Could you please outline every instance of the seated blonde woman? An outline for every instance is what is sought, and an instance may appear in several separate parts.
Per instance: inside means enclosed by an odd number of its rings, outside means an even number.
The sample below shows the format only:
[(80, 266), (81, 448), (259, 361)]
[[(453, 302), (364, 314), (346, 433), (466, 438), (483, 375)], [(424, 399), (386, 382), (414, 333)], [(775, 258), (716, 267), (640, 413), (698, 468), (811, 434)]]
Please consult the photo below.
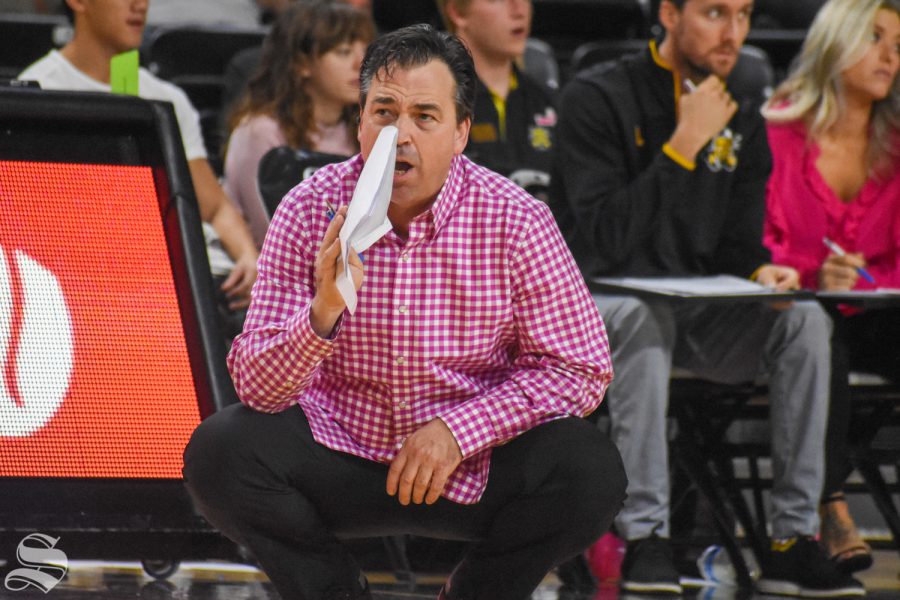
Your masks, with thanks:
[[(810, 30), (795, 67), (764, 109), (774, 164), (768, 187), (765, 238), (775, 262), (795, 267), (805, 288), (828, 290), (861, 290), (879, 287), (900, 287), (900, 80), (900, 0), (831, 0), (822, 8)], [(874, 372), (896, 380), (900, 356), (900, 309), (850, 310), (845, 307), (830, 308), (834, 321), (831, 398), (826, 453), (826, 480), (820, 507), (822, 543), (834, 562), (847, 573), (862, 570), (872, 565), (871, 550), (858, 533), (841, 488), (851, 470), (846, 440), (850, 411), (848, 374), (851, 369)], [(836, 244), (825, 245), (825, 237)]]

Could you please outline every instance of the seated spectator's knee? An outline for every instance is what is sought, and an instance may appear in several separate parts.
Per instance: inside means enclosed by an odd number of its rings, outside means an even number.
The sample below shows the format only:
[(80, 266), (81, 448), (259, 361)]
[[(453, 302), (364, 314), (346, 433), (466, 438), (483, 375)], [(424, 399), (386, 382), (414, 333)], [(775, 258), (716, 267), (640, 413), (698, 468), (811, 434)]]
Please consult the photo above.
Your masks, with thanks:
[(833, 324), (826, 311), (816, 302), (796, 302), (788, 309), (782, 312), (781, 317), (784, 321), (784, 329), (788, 339), (799, 339), (815, 348), (820, 348), (826, 351), (830, 348), (830, 340)]
[(617, 347), (629, 346), (633, 349), (646, 346), (669, 346), (674, 343), (676, 327), (671, 311), (666, 305), (653, 305), (637, 298), (624, 296), (604, 299), (598, 298), (598, 306), (609, 330), (610, 341), (614, 351)]
[(605, 299), (601, 298), (599, 303), (603, 317), (617, 323), (625, 324), (638, 327), (649, 319), (653, 319), (653, 312), (647, 303), (637, 298), (628, 296), (623, 296), (612, 299)]

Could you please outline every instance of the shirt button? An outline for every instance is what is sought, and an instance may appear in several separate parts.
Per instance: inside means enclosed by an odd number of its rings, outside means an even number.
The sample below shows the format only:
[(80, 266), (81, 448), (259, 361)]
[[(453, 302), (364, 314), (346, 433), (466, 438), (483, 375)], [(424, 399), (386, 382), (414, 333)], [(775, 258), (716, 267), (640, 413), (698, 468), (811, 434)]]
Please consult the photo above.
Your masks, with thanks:
[(396, 363), (401, 365), (405, 363), (406, 361), (405, 357), (401, 355), (396, 358)]
[(406, 314), (408, 310), (407, 306), (403, 305), (402, 304), (399, 308), (398, 306), (398, 311), (402, 314)]
[(398, 403), (400, 408), (404, 408), (407, 406), (407, 402), (406, 401), (402, 401)]
[(409, 262), (410, 258), (409, 254), (408, 253), (404, 253), (400, 255), (400, 257), (401, 261), (405, 262)]

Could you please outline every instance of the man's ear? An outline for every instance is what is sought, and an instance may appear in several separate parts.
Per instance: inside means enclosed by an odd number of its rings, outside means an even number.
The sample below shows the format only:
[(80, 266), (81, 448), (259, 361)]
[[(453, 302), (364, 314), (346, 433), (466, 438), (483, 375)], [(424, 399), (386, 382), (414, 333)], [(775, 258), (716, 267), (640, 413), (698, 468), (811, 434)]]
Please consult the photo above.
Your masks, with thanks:
[(456, 31), (460, 29), (461, 25), (465, 23), (465, 15), (460, 10), (456, 0), (447, 0), (446, 9), (446, 15), (447, 19), (450, 23), (448, 25), (452, 25), (452, 29)]
[(86, 4), (85, 0), (64, 0), (65, 2), (75, 15), (82, 14), (86, 11)]
[(471, 118), (467, 117), (461, 122), (457, 124), (455, 132), (454, 147), (454, 154), (458, 155), (462, 153), (466, 146), (468, 141), (471, 124)]
[(669, 0), (662, 0), (659, 9), (659, 20), (661, 25), (668, 31), (674, 30), (681, 15), (680, 10), (674, 3)]

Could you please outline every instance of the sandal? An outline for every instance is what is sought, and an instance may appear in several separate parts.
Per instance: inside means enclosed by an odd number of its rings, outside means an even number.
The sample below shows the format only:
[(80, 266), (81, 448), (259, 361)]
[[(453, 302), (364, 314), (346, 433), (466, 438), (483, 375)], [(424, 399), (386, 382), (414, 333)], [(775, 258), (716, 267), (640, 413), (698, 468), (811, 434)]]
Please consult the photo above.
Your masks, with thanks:
[(871, 548), (861, 537), (849, 512), (845, 497), (841, 491), (830, 496), (821, 503), (819, 509), (821, 524), (821, 543), (825, 549), (831, 562), (842, 572), (849, 574), (870, 568), (873, 563), (873, 558)]

